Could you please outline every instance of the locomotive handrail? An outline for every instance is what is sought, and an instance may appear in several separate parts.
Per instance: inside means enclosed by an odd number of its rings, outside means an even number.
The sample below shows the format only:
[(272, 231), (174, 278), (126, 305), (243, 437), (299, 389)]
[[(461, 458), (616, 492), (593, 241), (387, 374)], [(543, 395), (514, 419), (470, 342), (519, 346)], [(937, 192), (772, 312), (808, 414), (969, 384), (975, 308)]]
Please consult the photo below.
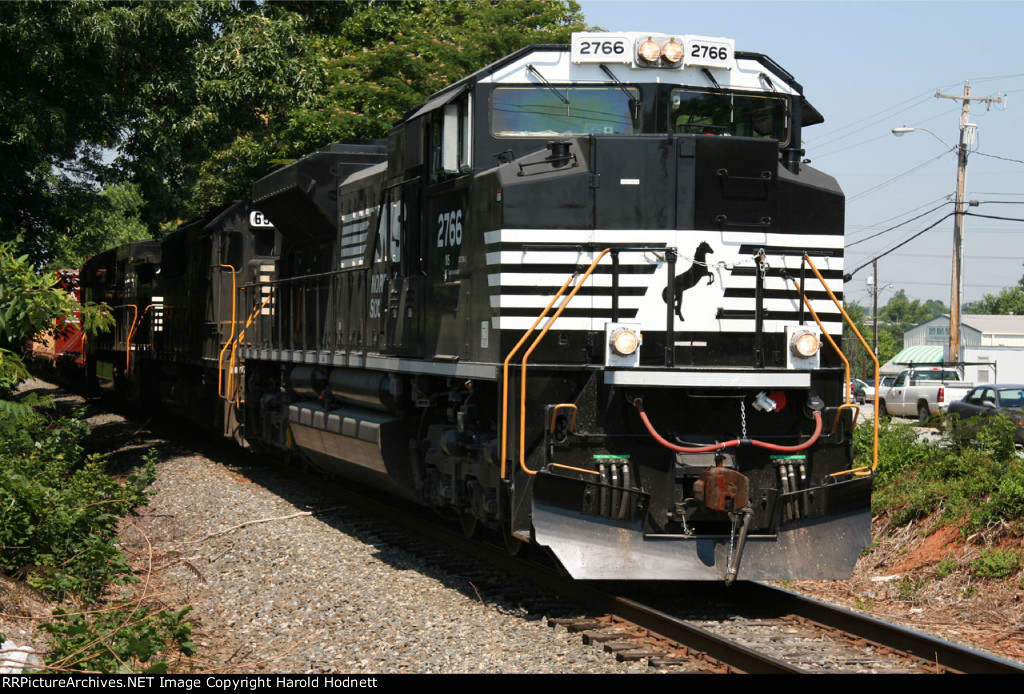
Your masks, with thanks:
[(135, 304), (126, 304), (113, 308), (132, 308), (134, 311), (133, 318), (126, 337), (126, 352), (125, 373), (128, 374), (130, 363), (130, 347), (132, 334), (134, 329), (135, 323), (138, 318), (138, 306)]
[(130, 363), (131, 343), (139, 325), (140, 325), (146, 314), (152, 308), (152, 304), (146, 306), (143, 311), (141, 316), (138, 315), (138, 307), (132, 303), (128, 305), (135, 309), (135, 315), (127, 337), (126, 348), (126, 364), (125, 371), (128, 372)]
[(507, 448), (508, 414), (508, 376), (509, 364), (512, 358), (536, 327), (544, 318), (558, 299), (562, 296), (578, 273), (573, 273), (566, 281), (538, 317), (523, 335), (507, 356), (503, 364), (503, 395), (502, 418), (502, 443), (500, 477), (504, 480), (506, 472)]
[(223, 361), (225, 353), (235, 336), (235, 329), (237, 325), (236, 314), (237, 289), (236, 276), (236, 269), (231, 265), (221, 263), (220, 267), (230, 269), (232, 273), (232, 295), (231, 334), (220, 351), (218, 358), (218, 395), (224, 398), (224, 388)]
[[(521, 470), (529, 475), (536, 475), (538, 471), (534, 471), (527, 468), (525, 458), (526, 395), (527, 373), (527, 363), (530, 356), (544, 337), (588, 279), (604, 256), (611, 252), (611, 248), (605, 248), (598, 256), (584, 273), (578, 282), (549, 320), (523, 356), (521, 372), (520, 401), (519, 461)], [(524, 339), (528, 336), (524, 335)]]
[(818, 315), (811, 305), (804, 292), (801, 284), (793, 277), (788, 278), (794, 283), (807, 309), (827, 340), (843, 361), (845, 372), (844, 389), (845, 395), (843, 404), (838, 407), (831, 431), (834, 435), (843, 411), (851, 408), (855, 410), (853, 422), (855, 426), (859, 411), (859, 406), (850, 402), (850, 379), (851, 366), (849, 361), (827, 331)]
[(236, 405), (242, 404), (240, 398), (232, 402), (231, 395), (232, 388), (236, 386), (233, 382), (233, 377), (236, 361), (237, 350), (240, 345), (245, 333), (257, 316), (270, 300), (272, 295), (268, 295), (260, 305), (255, 308), (236, 338), (233, 341), (231, 353), (229, 360), (227, 384), (224, 396), (228, 403)]
[[(825, 290), (871, 358), (874, 363), (874, 382), (878, 385), (880, 368), (878, 359), (856, 327), (854, 323), (832, 291), (808, 254), (804, 253), (804, 257), (812, 271), (819, 280)], [(878, 463), (879, 428), (878, 424), (879, 418), (878, 407), (879, 390), (876, 386), (874, 401), (873, 432), (873, 454), (871, 470), (876, 472)], [(848, 382), (845, 386), (848, 395), (849, 391)]]

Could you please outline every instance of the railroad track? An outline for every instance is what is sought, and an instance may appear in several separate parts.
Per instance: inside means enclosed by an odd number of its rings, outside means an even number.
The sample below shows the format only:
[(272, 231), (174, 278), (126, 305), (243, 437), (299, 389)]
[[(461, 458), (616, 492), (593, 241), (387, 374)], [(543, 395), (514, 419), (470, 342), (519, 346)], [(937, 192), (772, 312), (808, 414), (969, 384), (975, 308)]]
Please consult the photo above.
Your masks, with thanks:
[[(755, 673), (879, 673), (894, 674), (975, 673), (1024, 674), (1022, 665), (777, 588), (757, 583), (740, 583), (731, 588), (708, 583), (602, 584), (573, 581), (547, 565), (509, 556), (503, 547), (468, 539), (448, 524), (424, 522), (424, 515), (351, 490), (348, 483), (335, 489), (345, 502), (401, 526), (405, 530), (383, 531), (381, 540), (401, 546), (449, 572), (462, 575), (485, 600), (519, 602), (528, 612), (549, 615), (547, 624), (579, 633), (583, 644), (601, 648), (619, 660), (645, 660), (654, 668), (668, 672)], [(583, 606), (587, 617), (550, 617), (573, 612), (572, 604)]]

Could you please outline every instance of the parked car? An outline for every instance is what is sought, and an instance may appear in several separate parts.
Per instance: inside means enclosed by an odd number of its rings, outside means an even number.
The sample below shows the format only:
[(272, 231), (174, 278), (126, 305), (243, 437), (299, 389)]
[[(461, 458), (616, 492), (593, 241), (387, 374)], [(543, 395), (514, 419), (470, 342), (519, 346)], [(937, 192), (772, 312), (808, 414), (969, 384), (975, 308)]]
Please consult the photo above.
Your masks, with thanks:
[[(881, 384), (879, 392), (880, 393), (884, 392), (894, 381), (896, 377), (895, 375), (888, 375), (880, 377)], [(876, 388), (871, 381), (865, 385), (865, 397), (867, 401), (874, 402)]]
[[(1024, 445), (1024, 395), (1024, 385), (1014, 384), (987, 384), (973, 388), (961, 401), (951, 402), (948, 411), (959, 416), (961, 422), (974, 417), (989, 417), (997, 414), (1011, 418), (1016, 426), (1015, 443)], [(970, 430), (961, 424), (957, 431)]]
[(966, 395), (973, 385), (963, 382), (958, 371), (950, 368), (936, 367), (916, 367), (903, 370), (896, 378), (891, 386), (879, 395), (879, 415), (916, 416), (920, 422), (926, 422), (933, 414), (946, 409), (949, 403)]
[(851, 391), (851, 399), (861, 405), (865, 404), (867, 397), (866, 395), (868, 384), (861, 380), (857, 379), (851, 379), (850, 385)]

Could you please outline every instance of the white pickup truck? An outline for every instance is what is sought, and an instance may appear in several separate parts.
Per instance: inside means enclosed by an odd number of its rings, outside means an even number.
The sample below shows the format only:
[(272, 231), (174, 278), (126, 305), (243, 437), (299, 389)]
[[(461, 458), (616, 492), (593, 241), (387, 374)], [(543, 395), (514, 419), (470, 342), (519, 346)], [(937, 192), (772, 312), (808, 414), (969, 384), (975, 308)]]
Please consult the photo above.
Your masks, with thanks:
[(949, 403), (960, 399), (970, 391), (972, 384), (963, 382), (958, 371), (950, 368), (936, 367), (912, 367), (902, 371), (889, 388), (883, 390), (879, 395), (878, 410), (881, 415), (897, 415), (907, 417), (917, 417), (919, 421), (924, 422), (932, 415), (946, 408)]

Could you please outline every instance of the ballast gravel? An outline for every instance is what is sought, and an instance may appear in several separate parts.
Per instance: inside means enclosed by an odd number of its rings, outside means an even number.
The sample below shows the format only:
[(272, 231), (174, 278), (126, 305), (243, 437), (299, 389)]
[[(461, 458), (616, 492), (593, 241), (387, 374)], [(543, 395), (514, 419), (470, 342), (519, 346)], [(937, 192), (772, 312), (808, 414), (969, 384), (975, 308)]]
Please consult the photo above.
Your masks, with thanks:
[(510, 599), (489, 600), (479, 578), (454, 575), (380, 539), (373, 523), (344, 508), (312, 515), (295, 515), (338, 506), (336, 501), (316, 489), (286, 478), (267, 466), (254, 467), (230, 462), (239, 455), (214, 451), (208, 457), (166, 443), (159, 446), (158, 476), (152, 501), (123, 531), (123, 544), (141, 568), (152, 562), (155, 572), (135, 590), (148, 592), (170, 607), (193, 604), (194, 638), (200, 653), (194, 661), (174, 664), (178, 672), (300, 673), (655, 673), (646, 663), (620, 663), (598, 647), (582, 645), (580, 636), (547, 625), (544, 615), (529, 612)]

